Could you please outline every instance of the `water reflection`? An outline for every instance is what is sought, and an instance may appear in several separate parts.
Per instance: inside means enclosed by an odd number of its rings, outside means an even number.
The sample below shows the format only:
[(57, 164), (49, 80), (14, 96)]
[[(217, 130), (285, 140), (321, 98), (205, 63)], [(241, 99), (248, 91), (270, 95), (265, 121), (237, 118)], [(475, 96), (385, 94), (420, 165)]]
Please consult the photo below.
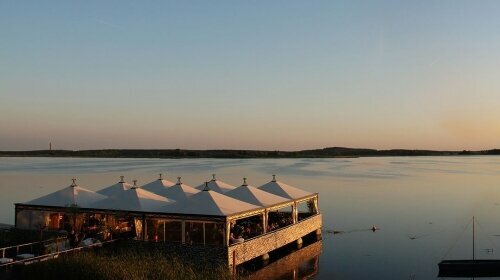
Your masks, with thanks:
[(282, 257), (255, 272), (249, 276), (249, 280), (276, 279), (309, 279), (315, 277), (319, 272), (319, 257), (322, 253), (323, 241), (318, 241), (299, 250)]

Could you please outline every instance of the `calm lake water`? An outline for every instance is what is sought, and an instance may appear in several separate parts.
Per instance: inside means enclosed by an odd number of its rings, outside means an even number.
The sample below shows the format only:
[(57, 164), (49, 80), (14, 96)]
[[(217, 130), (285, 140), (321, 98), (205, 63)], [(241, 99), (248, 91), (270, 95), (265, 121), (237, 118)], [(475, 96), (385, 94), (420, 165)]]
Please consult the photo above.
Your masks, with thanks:
[[(271, 174), (277, 174), (279, 180), (312, 192), (320, 192), (320, 210), (323, 215), (324, 230), (337, 230), (345, 233), (335, 235), (324, 233), (322, 242), (293, 253), (285, 262), (272, 264), (260, 272), (272, 276), (272, 270), (289, 269), (283, 278), (303, 275), (305, 270), (315, 270), (315, 279), (437, 279), (438, 270), (437, 263), (444, 258), (471, 258), (471, 228), (465, 228), (474, 215), (478, 222), (476, 226), (476, 258), (500, 258), (500, 193), (500, 157), (491, 156), (486, 157), (404, 157), (337, 159), (120, 159), (0, 158), (0, 223), (14, 224), (14, 203), (27, 201), (70, 185), (72, 176), (76, 177), (79, 185), (94, 191), (116, 183), (123, 174), (129, 183), (136, 178), (141, 185), (157, 179), (158, 173), (163, 173), (173, 182), (177, 176), (182, 176), (184, 183), (194, 187), (211, 178), (211, 173), (216, 173), (219, 179), (237, 186), (241, 185), (243, 177), (247, 177), (250, 184), (259, 186), (271, 180)], [(381, 229), (375, 232), (368, 231), (374, 224)], [(290, 268), (290, 264), (296, 264), (296, 269)]]

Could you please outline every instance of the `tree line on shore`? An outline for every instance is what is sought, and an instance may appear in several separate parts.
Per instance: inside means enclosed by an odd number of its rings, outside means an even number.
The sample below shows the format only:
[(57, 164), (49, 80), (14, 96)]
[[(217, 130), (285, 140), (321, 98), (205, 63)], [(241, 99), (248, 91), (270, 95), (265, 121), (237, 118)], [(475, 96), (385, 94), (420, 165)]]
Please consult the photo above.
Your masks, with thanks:
[(21, 151), (0, 151), (0, 156), (9, 157), (79, 157), (102, 158), (323, 158), (346, 157), (366, 157), (389, 156), (449, 156), (472, 155), (500, 155), (500, 149), (496, 149), (477, 151), (445, 151), (423, 150), (396, 149), (382, 150), (357, 148), (332, 147), (328, 148), (296, 151), (289, 151), (243, 150), (231, 150), (227, 149), (213, 150), (164, 149), (110, 149), (88, 150), (43, 150)]

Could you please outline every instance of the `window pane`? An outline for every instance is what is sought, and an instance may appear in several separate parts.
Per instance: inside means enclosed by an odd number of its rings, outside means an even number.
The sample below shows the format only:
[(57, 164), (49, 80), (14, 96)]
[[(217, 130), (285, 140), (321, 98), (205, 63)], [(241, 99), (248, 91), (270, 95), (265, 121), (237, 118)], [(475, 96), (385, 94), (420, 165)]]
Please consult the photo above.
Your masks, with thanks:
[(188, 244), (204, 244), (203, 235), (203, 223), (199, 222), (186, 222), (186, 233), (185, 242)]
[(205, 223), (205, 234), (206, 244), (218, 245), (222, 245), (223, 241), (223, 224), (209, 223)]
[(181, 242), (182, 240), (182, 222), (178, 221), (165, 221), (165, 241), (176, 242)]

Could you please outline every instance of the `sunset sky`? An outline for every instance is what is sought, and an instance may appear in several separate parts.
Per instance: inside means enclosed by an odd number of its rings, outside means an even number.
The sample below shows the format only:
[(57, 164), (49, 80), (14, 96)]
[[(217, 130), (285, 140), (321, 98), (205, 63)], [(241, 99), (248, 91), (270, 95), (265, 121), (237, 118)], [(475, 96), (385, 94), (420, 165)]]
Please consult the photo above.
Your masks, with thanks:
[(339, 146), (385, 149), (389, 148), (474, 150), (500, 148), (500, 1), (139, 1), (0, 1), (0, 150), (21, 150), (46, 149), (50, 141), (58, 149), (137, 148), (243, 149), (293, 150)]

